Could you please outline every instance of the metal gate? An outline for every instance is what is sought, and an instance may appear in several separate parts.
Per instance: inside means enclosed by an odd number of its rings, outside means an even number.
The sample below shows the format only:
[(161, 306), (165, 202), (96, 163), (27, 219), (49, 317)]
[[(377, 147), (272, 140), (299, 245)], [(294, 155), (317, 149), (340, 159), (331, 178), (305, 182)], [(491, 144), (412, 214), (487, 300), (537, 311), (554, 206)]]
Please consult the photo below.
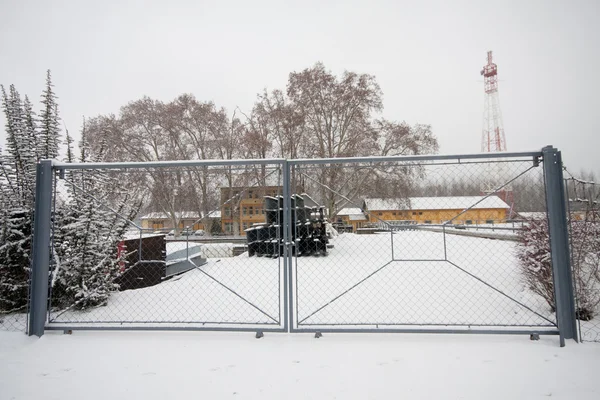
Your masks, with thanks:
[[(284, 258), (280, 256), (266, 260), (234, 256), (246, 249), (244, 231), (251, 223), (265, 216), (256, 205), (264, 195), (281, 195), (282, 185), (281, 160), (191, 162), (78, 164), (41, 163), (50, 178), (39, 181), (51, 185), (51, 190), (40, 187), (39, 199), (52, 195), (50, 206), (39, 212), (49, 212), (53, 219), (47, 233), (50, 247), (36, 248), (38, 257), (49, 260), (48, 314), (45, 329), (63, 330), (67, 329), (202, 330), (284, 331)], [(97, 268), (90, 263), (98, 263), (106, 275), (110, 275), (118, 290), (107, 294), (105, 281), (98, 283), (98, 277), (77, 269), (83, 265), (86, 270)], [(153, 204), (154, 211), (135, 209), (136, 202), (145, 202), (149, 195), (159, 204)], [(112, 254), (109, 260), (94, 255), (98, 245), (103, 253)], [(108, 232), (98, 219), (105, 221), (112, 232)], [(193, 203), (199, 196), (204, 201), (199, 205)]]
[[(43, 161), (38, 167), (31, 319), (31, 334), (42, 335), (44, 329), (168, 329), (282, 331), (428, 332), (560, 334), (562, 340), (575, 337), (575, 315), (568, 246), (560, 152), (549, 146), (538, 152), (437, 156), (377, 157), (292, 160), (237, 160), (140, 163), (68, 164)], [(191, 174), (207, 183), (202, 196), (221, 190), (219, 200), (212, 202), (221, 214), (221, 225), (241, 236), (256, 221), (264, 220), (264, 209), (257, 211), (260, 196), (282, 197), (282, 212), (277, 214), (277, 250), (266, 258), (244, 252), (236, 257), (208, 257), (196, 253), (195, 244), (204, 240), (176, 231), (177, 240), (167, 239), (171, 259), (157, 260), (141, 248), (149, 226), (126, 218), (130, 236), (125, 255), (138, 257), (127, 261), (127, 266), (137, 263), (138, 269), (171, 267), (174, 276), (157, 278), (157, 284), (111, 294), (104, 305), (85, 308), (75, 303), (54, 302), (56, 284), (62, 267), (57, 242), (65, 243), (54, 226), (62, 203), (82, 198), (102, 209), (105, 217), (123, 218), (117, 198), (97, 198), (92, 191), (81, 186), (85, 172), (132, 184), (176, 182), (181, 174)], [(329, 245), (309, 255), (297, 244), (304, 239), (295, 195), (307, 195), (322, 206), (323, 215), (328, 217)], [(528, 252), (525, 237), (543, 226), (551, 234), (541, 237), (537, 245), (552, 251), (549, 275), (551, 296), (547, 296), (524, 273)], [(250, 225), (227, 225), (235, 214)], [(213, 209), (196, 217), (208, 219)]]

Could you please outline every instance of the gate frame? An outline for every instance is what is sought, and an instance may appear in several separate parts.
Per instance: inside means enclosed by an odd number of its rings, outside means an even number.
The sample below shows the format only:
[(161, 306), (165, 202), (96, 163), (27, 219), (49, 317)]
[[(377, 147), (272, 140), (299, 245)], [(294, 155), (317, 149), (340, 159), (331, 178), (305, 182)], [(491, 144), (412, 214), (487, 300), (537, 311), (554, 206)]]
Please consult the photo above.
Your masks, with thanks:
[[(282, 170), (284, 205), (283, 301), (280, 305), (280, 326), (276, 328), (266, 327), (162, 327), (158, 326), (106, 327), (69, 327), (69, 329), (118, 330), (188, 330), (233, 331), (304, 332), (363, 332), (460, 333), (505, 334), (551, 334), (560, 336), (560, 343), (563, 347), (565, 339), (576, 339), (576, 325), (573, 284), (569, 249), (561, 152), (551, 146), (546, 146), (540, 151), (442, 155), (390, 156), (301, 159), (288, 160), (279, 158), (271, 159), (175, 161), (101, 163), (65, 163), (49, 160), (41, 160), (37, 166), (36, 194), (33, 245), (32, 279), (31, 286), (30, 335), (42, 336), (45, 329), (67, 329), (63, 327), (46, 327), (48, 312), (48, 297), (50, 254), (52, 187), (52, 178), (56, 171), (96, 169), (131, 169), (177, 167), (251, 165), (278, 165)], [(294, 326), (294, 274), (291, 235), (291, 171), (293, 167), (303, 165), (344, 164), (366, 163), (455, 160), (460, 164), (461, 160), (523, 158), (530, 157), (535, 166), (543, 158), (544, 181), (546, 188), (546, 201), (550, 232), (550, 238), (558, 331), (493, 330), (475, 329), (464, 330), (371, 328), (367, 329), (344, 328), (304, 329)]]
[(546, 194), (547, 215), (549, 220), (550, 240), (556, 307), (557, 330), (476, 329), (398, 328), (311, 327), (305, 329), (294, 324), (294, 300), (293, 281), (298, 278), (293, 273), (293, 261), (289, 259), (289, 295), (290, 311), (288, 311), (290, 332), (304, 332), (359, 333), (363, 332), (374, 333), (445, 333), (478, 334), (518, 334), (541, 335), (558, 335), (561, 347), (565, 346), (565, 339), (572, 339), (576, 340), (576, 318), (574, 304), (574, 296), (566, 220), (566, 214), (561, 152), (551, 146), (546, 146), (541, 151), (521, 152), (505, 152), (453, 155), (386, 156), (306, 159), (288, 160), (284, 167), (287, 171), (287, 176), (291, 176), (290, 171), (292, 167), (304, 165), (346, 164), (389, 162), (419, 162), (453, 160), (460, 164), (462, 160), (477, 159), (481, 160), (519, 158), (530, 157), (535, 167), (543, 159), (543, 172)]
[(37, 166), (37, 171), (32, 267), (30, 326), (29, 336), (42, 336), (45, 330), (113, 330), (182, 331), (204, 331), (287, 332), (288, 303), (286, 256), (282, 257), (281, 271), (283, 278), (278, 280), (279, 300), (279, 325), (246, 323), (240, 326), (234, 322), (228, 322), (217, 325), (203, 326), (203, 322), (182, 322), (181, 326), (144, 325), (136, 322), (129, 326), (116, 325), (112, 323), (106, 326), (80, 325), (68, 322), (49, 325), (49, 295), (52, 203), (53, 195), (52, 180), (57, 172), (61, 178), (66, 170), (123, 169), (166, 168), (210, 166), (271, 165), (283, 169), (284, 159), (238, 159), (234, 160), (195, 160), (140, 162), (118, 162), (66, 163), (50, 160), (41, 160)]

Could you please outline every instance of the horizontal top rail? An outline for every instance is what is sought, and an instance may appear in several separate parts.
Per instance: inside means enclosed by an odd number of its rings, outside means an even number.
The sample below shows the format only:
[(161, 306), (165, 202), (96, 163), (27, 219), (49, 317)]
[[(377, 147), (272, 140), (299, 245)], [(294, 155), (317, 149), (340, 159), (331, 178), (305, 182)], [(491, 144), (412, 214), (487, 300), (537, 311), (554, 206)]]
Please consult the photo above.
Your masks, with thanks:
[(292, 165), (315, 164), (328, 164), (351, 163), (366, 163), (389, 162), (397, 161), (401, 162), (414, 161), (458, 160), (467, 159), (487, 159), (510, 158), (533, 157), (542, 157), (542, 150), (537, 151), (517, 152), (504, 152), (482, 153), (447, 155), (422, 155), (400, 156), (377, 156), (355, 157), (331, 158), (298, 159), (292, 160), (288, 160)]
[(79, 169), (131, 169), (154, 168), (177, 167), (219, 166), (250, 165), (264, 165), (275, 164), (282, 165), (286, 159), (215, 159), (213, 160), (187, 160), (165, 161), (137, 162), (107, 162), (75, 163), (66, 163), (53, 160), (52, 163), (54, 169), (62, 170)]
[(536, 151), (480, 153), (466, 154), (442, 155), (380, 156), (327, 158), (284, 159), (280, 158), (264, 159), (228, 159), (163, 161), (137, 162), (112, 162), (68, 163), (52, 160), (52, 167), (57, 170), (86, 169), (132, 169), (178, 167), (221, 166), (248, 165), (283, 165), (286, 161), (292, 165), (323, 164), (362, 163), (397, 162), (424, 161), (482, 159), (498, 159), (532, 157), (542, 157), (542, 150)]

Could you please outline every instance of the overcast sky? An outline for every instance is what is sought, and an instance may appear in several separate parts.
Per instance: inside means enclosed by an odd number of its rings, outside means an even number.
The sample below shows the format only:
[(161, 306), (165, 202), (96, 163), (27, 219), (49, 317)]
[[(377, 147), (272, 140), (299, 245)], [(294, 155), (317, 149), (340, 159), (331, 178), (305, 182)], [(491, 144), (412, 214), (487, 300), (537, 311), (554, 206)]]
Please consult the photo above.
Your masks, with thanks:
[[(117, 112), (122, 105), (146, 95), (166, 102), (187, 91), (201, 100), (211, 100), (231, 112), (237, 106), (248, 112), (258, 92), (265, 88), (285, 88), (288, 74), (311, 66), (319, 60), (336, 75), (348, 70), (375, 75), (384, 93), (385, 118), (431, 124), (439, 140), (442, 154), (479, 152), (484, 99), (483, 83), (479, 74), (489, 50), (493, 50), (499, 73), (499, 92), (508, 147), (512, 151), (538, 149), (550, 143), (562, 150), (567, 167), (577, 173), (582, 168), (599, 172), (600, 118), (600, 0), (546, 1), (359, 1), (261, 1), (257, 0), (239, 1), (166, 0), (160, 1), (50, 1), (0, 0), (0, 83), (7, 86), (13, 82), (19, 91), (37, 102), (43, 89), (46, 69), (51, 69), (62, 117), (71, 133), (79, 130), (82, 118)], [(5, 132), (0, 128), (0, 140), (4, 144)]]

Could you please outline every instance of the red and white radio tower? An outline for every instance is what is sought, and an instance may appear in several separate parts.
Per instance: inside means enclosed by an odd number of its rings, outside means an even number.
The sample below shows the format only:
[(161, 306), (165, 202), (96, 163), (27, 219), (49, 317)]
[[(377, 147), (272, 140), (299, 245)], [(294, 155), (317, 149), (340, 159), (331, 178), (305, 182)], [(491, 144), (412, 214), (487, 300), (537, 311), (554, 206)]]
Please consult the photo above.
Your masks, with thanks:
[(492, 51), (488, 51), (487, 56), (487, 62), (480, 74), (484, 77), (485, 101), (484, 116), (482, 137), (481, 152), (499, 152), (507, 150), (498, 92), (497, 65), (492, 62)]
[[(481, 152), (502, 152), (507, 151), (506, 141), (503, 124), (502, 115), (500, 107), (498, 89), (497, 66), (492, 60), (492, 51), (488, 51), (487, 56), (487, 63), (480, 72), (484, 79), (484, 87), (485, 93), (483, 126), (481, 144)], [(486, 170), (485, 178), (482, 184), (481, 191), (486, 194), (497, 192), (496, 195), (504, 200), (510, 207), (507, 217), (510, 218), (513, 212), (514, 203), (513, 198), (512, 186), (505, 183), (509, 180), (508, 173), (502, 163), (493, 163)]]

